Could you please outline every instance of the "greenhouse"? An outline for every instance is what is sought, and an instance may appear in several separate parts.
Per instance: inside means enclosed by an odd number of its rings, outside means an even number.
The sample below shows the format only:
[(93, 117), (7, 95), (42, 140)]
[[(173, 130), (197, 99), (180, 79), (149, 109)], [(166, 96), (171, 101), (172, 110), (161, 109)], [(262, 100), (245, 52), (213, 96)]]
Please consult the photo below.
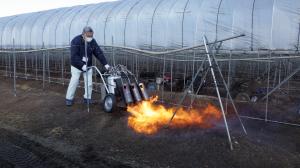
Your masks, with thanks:
[[(205, 167), (272, 167), (298, 167), (299, 159), (300, 95), (300, 0), (118, 0), (108, 2), (61, 8), (0, 18), (0, 90), (4, 96), (0, 97), (4, 109), (11, 109), (12, 115), (10, 119), (5, 111), (0, 117), (8, 123), (20, 118), (19, 125), (34, 129), (33, 133), (47, 137), (56, 136), (66, 142), (75, 145), (76, 149), (65, 147), (68, 152), (78, 154), (79, 144), (87, 148), (90, 158), (76, 162), (56, 156), (54, 161), (74, 166), (78, 163), (88, 167), (99, 162), (115, 167), (127, 165), (138, 167), (195, 167), (194, 162)], [(71, 42), (76, 36), (86, 38), (85, 26), (93, 28), (93, 37), (103, 51), (108, 63), (103, 65), (93, 57), (92, 67), (86, 61), (78, 73), (85, 74), (91, 68), (93, 98), (99, 103), (95, 106), (76, 102), (72, 109), (65, 106), (65, 93), (73, 75), (71, 68), (72, 47)], [(109, 105), (124, 99), (126, 105), (112, 114), (107, 114), (105, 100), (113, 93)], [(88, 41), (83, 39), (85, 54), (81, 54), (80, 61), (88, 60)], [(141, 112), (148, 112), (148, 116), (139, 120), (131, 116)], [(94, 159), (94, 154), (102, 153), (118, 157), (112, 159), (105, 156)], [(79, 88), (80, 95), (86, 83), (80, 77)], [(114, 78), (108, 85), (109, 77), (120, 77), (121, 82)], [(96, 153), (89, 147), (86, 143), (94, 144)], [(126, 101), (125, 88), (132, 102)], [(0, 143), (0, 168), (2, 155), (1, 149), (4, 145)], [(146, 109), (139, 105), (144, 103), (149, 103)], [(10, 105), (16, 100), (21, 106)], [(219, 155), (218, 161), (209, 162)], [(200, 116), (196, 115), (199, 111), (205, 113)], [(147, 124), (153, 118), (154, 123)], [(152, 112), (148, 107), (155, 107)], [(157, 110), (160, 115), (155, 118)], [(111, 85), (117, 87), (110, 90)], [(117, 163), (113, 159), (123, 161)], [(118, 97), (112, 97), (121, 93)], [(131, 159), (131, 163), (126, 162)]]
[(95, 37), (100, 45), (112, 45), (148, 49), (183, 48), (181, 47), (193, 46), (202, 43), (202, 36), (205, 34), (210, 41), (222, 39), (239, 34), (245, 34), (245, 37), (229, 42), (223, 43), (222, 48), (231, 49), (243, 49), (247, 50), (268, 49), (298, 50), (299, 44), (300, 16), (299, 14), (300, 2), (296, 0), (250, 0), (149, 0), (126, 0), (56, 9), (52, 10), (0, 18), (0, 36), (1, 40), (0, 45), (2, 49), (12, 48), (13, 40), (15, 41), (15, 47), (21, 49), (42, 48), (43, 44), (45, 48), (62, 47), (68, 46), (74, 35), (80, 34), (84, 26), (89, 25), (95, 29)]

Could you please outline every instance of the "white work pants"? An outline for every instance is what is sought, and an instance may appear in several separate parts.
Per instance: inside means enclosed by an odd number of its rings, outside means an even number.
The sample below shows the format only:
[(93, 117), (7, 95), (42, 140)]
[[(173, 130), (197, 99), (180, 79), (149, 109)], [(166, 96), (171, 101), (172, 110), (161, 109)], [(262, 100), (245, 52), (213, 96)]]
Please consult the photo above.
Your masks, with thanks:
[(68, 88), (66, 96), (66, 99), (71, 100), (73, 100), (75, 95), (76, 89), (77, 88), (79, 83), (80, 75), (83, 74), (85, 87), (85, 91), (84, 98), (87, 99), (91, 99), (92, 95), (93, 84), (92, 81), (92, 76), (93, 72), (92, 69), (89, 69), (88, 72), (83, 72), (72, 66), (71, 67), (71, 79)]

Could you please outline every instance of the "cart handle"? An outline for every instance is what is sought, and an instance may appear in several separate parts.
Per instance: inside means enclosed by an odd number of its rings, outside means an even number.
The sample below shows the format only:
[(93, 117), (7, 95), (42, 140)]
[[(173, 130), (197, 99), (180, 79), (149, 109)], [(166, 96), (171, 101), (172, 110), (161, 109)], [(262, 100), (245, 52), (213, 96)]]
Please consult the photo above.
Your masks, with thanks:
[(107, 92), (108, 94), (109, 92), (109, 91), (105, 81), (103, 77), (103, 75), (96, 66), (90, 66), (92, 67), (88, 67), (92, 69), (93, 67), (95, 69), (100, 76), (102, 80), (104, 85)]

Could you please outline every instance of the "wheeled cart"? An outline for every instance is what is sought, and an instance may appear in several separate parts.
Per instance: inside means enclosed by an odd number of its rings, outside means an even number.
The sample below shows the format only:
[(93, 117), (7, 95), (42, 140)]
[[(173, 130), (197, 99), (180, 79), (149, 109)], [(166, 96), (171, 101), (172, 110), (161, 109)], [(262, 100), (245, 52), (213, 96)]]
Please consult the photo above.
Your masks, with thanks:
[(100, 94), (105, 94), (103, 101), (103, 108), (105, 112), (110, 113), (116, 110), (117, 107), (125, 107), (119, 104), (121, 104), (125, 105), (125, 106), (143, 101), (148, 100), (149, 100), (149, 96), (146, 89), (144, 84), (138, 82), (134, 74), (128, 70), (125, 66), (121, 65), (116, 65), (118, 66), (111, 67), (109, 71), (102, 73), (99, 70), (95, 65), (90, 68), (94, 68), (101, 78), (103, 83), (104, 91)]

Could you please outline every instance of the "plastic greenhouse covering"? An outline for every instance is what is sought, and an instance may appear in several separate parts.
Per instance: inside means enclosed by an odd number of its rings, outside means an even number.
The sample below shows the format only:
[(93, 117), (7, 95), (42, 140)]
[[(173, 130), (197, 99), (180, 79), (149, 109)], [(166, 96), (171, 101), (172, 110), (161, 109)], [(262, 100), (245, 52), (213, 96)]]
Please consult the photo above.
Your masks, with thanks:
[(83, 27), (87, 25), (92, 27), (95, 32), (95, 38), (100, 45), (107, 45), (124, 46), (152, 50), (162, 49), (179, 48), (201, 44), (203, 35), (206, 35), (209, 41), (213, 41), (229, 37), (240, 34), (244, 34), (247, 36), (223, 43), (222, 48), (227, 49), (242, 49), (246, 50), (271, 49), (298, 50), (299, 46), (300, 26), (300, 0), (125, 0), (64, 8), (26, 14), (0, 18), (0, 40), (1, 49), (8, 49), (12, 48), (14, 43), (16, 48), (22, 49), (39, 48), (43, 47), (48, 48), (68, 46), (73, 37), (80, 34)]

